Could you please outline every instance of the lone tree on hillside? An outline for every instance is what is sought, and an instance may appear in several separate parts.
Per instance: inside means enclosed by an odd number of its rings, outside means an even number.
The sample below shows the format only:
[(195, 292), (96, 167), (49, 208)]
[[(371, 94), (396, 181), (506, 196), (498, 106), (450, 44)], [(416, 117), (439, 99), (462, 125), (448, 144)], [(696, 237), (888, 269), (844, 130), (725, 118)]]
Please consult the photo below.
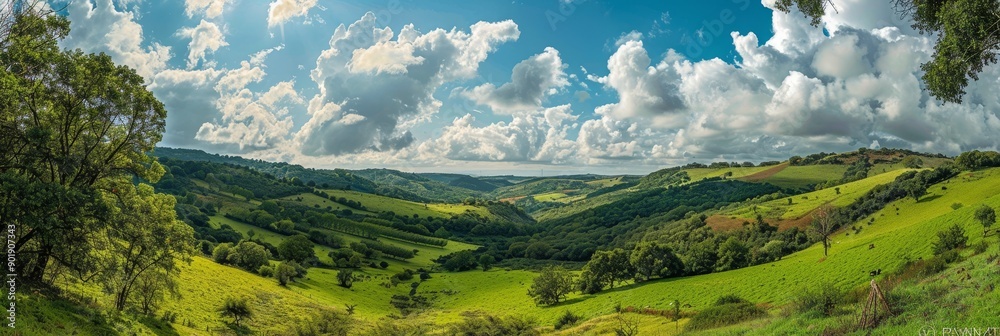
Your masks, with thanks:
[(994, 209), (984, 204), (976, 210), (975, 217), (983, 226), (983, 233), (984, 237), (988, 235), (989, 229), (996, 221), (996, 214)]
[(340, 286), (347, 288), (351, 288), (353, 284), (354, 277), (353, 276), (353, 271), (349, 270), (340, 270), (337, 274), (337, 279)]
[(558, 303), (573, 290), (574, 284), (573, 276), (566, 270), (560, 267), (548, 266), (542, 270), (539, 276), (535, 278), (532, 285), (528, 291), (528, 295), (533, 297), (537, 303), (546, 305)]
[[(923, 34), (936, 35), (937, 39), (933, 56), (929, 61), (921, 65), (921, 69), (924, 73), (922, 79), (931, 96), (946, 102), (961, 103), (970, 78), (976, 80), (985, 67), (997, 63), (997, 53), (1000, 49), (1000, 4), (995, 0), (892, 0), (893, 7), (901, 17), (910, 17), (913, 22), (912, 27)], [(836, 11), (831, 0), (777, 0), (775, 6), (778, 10), (789, 12), (794, 5), (806, 16), (811, 18), (813, 26), (819, 26), (828, 7)]]
[(231, 297), (226, 299), (223, 305), (219, 310), (221, 317), (233, 318), (233, 325), (239, 329), (241, 321), (247, 320), (251, 320), (254, 315), (246, 298), (233, 298)]
[(833, 206), (825, 205), (816, 210), (813, 216), (813, 220), (811, 224), (811, 232), (823, 243), (824, 251), (824, 256), (828, 256), (828, 249), (831, 247), (830, 238), (835, 229), (835, 221), (833, 215)]

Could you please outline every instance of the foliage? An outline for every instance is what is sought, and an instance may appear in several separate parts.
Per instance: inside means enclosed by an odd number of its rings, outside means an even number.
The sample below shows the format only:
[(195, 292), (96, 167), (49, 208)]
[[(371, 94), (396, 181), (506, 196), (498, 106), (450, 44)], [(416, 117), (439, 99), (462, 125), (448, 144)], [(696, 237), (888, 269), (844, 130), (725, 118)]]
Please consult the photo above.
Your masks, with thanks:
[[(146, 181), (154, 184), (164, 173), (164, 168), (147, 155), (164, 132), (166, 113), (164, 107), (145, 86), (145, 80), (132, 69), (114, 64), (110, 56), (60, 50), (59, 41), (69, 33), (69, 22), (62, 15), (54, 15), (28, 2), (18, 2), (17, 6), (26, 6), (15, 12), (12, 1), (4, 11), (6, 30), (0, 43), (0, 92), (0, 142), (4, 149), (0, 155), (0, 225), (17, 227), (19, 240), (13, 248), (19, 259), (15, 271), (19, 280), (29, 283), (41, 283), (46, 270), (52, 267), (65, 267), (83, 279), (104, 272), (103, 264), (115, 267), (121, 263), (102, 252), (97, 243), (106, 233), (125, 232), (131, 223), (114, 221), (119, 203), (113, 198), (121, 181)], [(167, 205), (156, 199), (159, 220), (175, 210), (159, 207)], [(126, 271), (123, 277), (138, 277), (142, 272)], [(126, 215), (124, 219), (131, 220), (136, 217)]]
[(690, 319), (684, 330), (691, 331), (702, 330), (712, 328), (739, 323), (745, 321), (765, 316), (767, 315), (766, 311), (758, 307), (754, 304), (736, 296), (726, 296), (719, 299), (715, 304), (700, 311)]
[(492, 267), (495, 262), (496, 262), (495, 258), (491, 255), (487, 254), (482, 254), (484, 255), (481, 255), (478, 261), (479, 266), (481, 267), (483, 271), (489, 271)]
[(316, 258), (313, 244), (306, 235), (299, 234), (285, 239), (276, 247), (282, 260), (291, 260), (301, 264), (307, 264), (312, 260)]
[(645, 281), (654, 276), (664, 278), (683, 274), (684, 266), (680, 259), (676, 256), (670, 248), (666, 246), (660, 245), (655, 242), (645, 242), (637, 245), (632, 252), (629, 258), (629, 262), (636, 271), (636, 279)]
[[(173, 287), (171, 276), (178, 272), (176, 260), (186, 260), (194, 251), (193, 229), (175, 219), (174, 206), (175, 199), (167, 195), (154, 193), (153, 188), (147, 184), (133, 185), (128, 181), (118, 181), (110, 188), (118, 193), (107, 195), (107, 202), (114, 205), (110, 218), (116, 222), (129, 224), (112, 226), (107, 229), (104, 244), (107, 254), (99, 260), (100, 269), (106, 270), (98, 274), (108, 293), (115, 295), (115, 308), (122, 311), (128, 302), (135, 286), (139, 284), (147, 286), (145, 290), (147, 295), (154, 295), (155, 288), (150, 287), (162, 282), (165, 287)], [(152, 281), (152, 276), (143, 278), (146, 273), (153, 274), (164, 272), (164, 276), (156, 277), (158, 281)]]
[(838, 288), (833, 283), (820, 283), (813, 287), (806, 288), (797, 292), (793, 300), (793, 306), (796, 311), (800, 313), (817, 313), (826, 316), (832, 316), (836, 311), (837, 306), (845, 301), (846, 293)]
[(444, 269), (453, 272), (467, 271), (477, 267), (477, 263), (474, 254), (470, 251), (460, 251), (449, 255), (440, 257), (437, 262), (441, 263)]
[(289, 282), (293, 281), (297, 278), (305, 277), (305, 269), (294, 261), (283, 261), (275, 268), (274, 275), (282, 286), (286, 286)]
[(336, 277), (339, 285), (345, 288), (351, 288), (354, 280), (353, 271), (349, 270), (339, 270)]
[(946, 230), (940, 231), (937, 234), (938, 240), (932, 244), (934, 253), (936, 256), (952, 250), (965, 247), (968, 239), (963, 228), (957, 224), (954, 224)]
[(571, 311), (567, 310), (564, 314), (559, 317), (554, 326), (555, 329), (558, 330), (562, 329), (564, 327), (573, 325), (580, 321), (581, 317), (575, 314)]
[(993, 151), (983, 151), (973, 150), (973, 151), (961, 153), (955, 160), (955, 163), (967, 169), (974, 170), (991, 167), (1000, 167), (1000, 153)]
[(996, 214), (994, 209), (985, 204), (976, 209), (975, 216), (976, 220), (982, 224), (984, 237), (988, 234), (990, 228), (996, 221)]
[(239, 327), (241, 322), (254, 319), (254, 314), (250, 304), (246, 298), (241, 298), (227, 297), (222, 307), (219, 308), (219, 314), (225, 318), (231, 318), (235, 326)]
[(528, 291), (528, 295), (534, 298), (537, 303), (547, 305), (557, 303), (560, 301), (573, 290), (573, 276), (566, 270), (560, 267), (554, 266), (550, 266), (543, 269), (534, 280)]
[(538, 331), (534, 329), (534, 322), (528, 319), (513, 317), (499, 317), (483, 313), (464, 313), (464, 318), (460, 321), (449, 326), (448, 331), (448, 335), (503, 335), (524, 336), (541, 335)]
[(226, 260), (227, 262), (236, 266), (252, 272), (257, 271), (260, 267), (268, 264), (271, 254), (266, 248), (256, 243), (248, 241), (242, 241), (230, 250)]

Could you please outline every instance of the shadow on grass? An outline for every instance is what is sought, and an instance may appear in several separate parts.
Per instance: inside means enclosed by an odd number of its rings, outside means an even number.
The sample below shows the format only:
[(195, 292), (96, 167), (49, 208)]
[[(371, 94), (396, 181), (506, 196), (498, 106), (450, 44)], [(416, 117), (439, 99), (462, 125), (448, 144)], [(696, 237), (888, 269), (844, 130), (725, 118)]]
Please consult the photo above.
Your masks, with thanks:
[(232, 323), (228, 322), (225, 323), (228, 329), (232, 331), (237, 335), (249, 335), (253, 334), (252, 330), (246, 325), (236, 325)]
[(137, 320), (159, 336), (179, 336), (180, 334), (175, 330), (171, 324), (164, 321), (154, 316), (146, 316)]
[(943, 196), (941, 195), (931, 195), (933, 196), (929, 196), (922, 198), (915, 203), (923, 203), (933, 201)]

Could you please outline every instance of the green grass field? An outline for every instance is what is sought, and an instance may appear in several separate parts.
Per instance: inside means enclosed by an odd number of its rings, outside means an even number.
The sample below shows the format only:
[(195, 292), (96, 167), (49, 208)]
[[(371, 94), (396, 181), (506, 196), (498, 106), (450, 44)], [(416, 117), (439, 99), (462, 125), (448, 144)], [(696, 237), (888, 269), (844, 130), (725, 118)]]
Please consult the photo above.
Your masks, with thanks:
[(732, 172), (732, 176), (728, 178), (738, 178), (750, 175), (772, 168), (769, 165), (764, 167), (740, 167), (718, 168), (698, 168), (684, 169), (683, 171), (687, 173), (692, 182), (700, 181), (704, 178), (721, 177), (728, 172)]
[(534, 197), (535, 200), (541, 202), (550, 202), (559, 201), (568, 197), (567, 193), (557, 192), (548, 193), (536, 195)]
[[(440, 256), (464, 250), (477, 249), (476, 245), (455, 241), (449, 241), (445, 247), (441, 247), (418, 244), (381, 236), (380, 241), (386, 243), (409, 249), (416, 249), (420, 251), (414, 258), (406, 260), (386, 259), (390, 266), (388, 270), (398, 272), (405, 268), (415, 269), (422, 267), (429, 267), (434, 264), (433, 260), (439, 258)], [(255, 232), (255, 238), (276, 246), (288, 236), (282, 234), (219, 216), (212, 216), (210, 222), (214, 228), (221, 224), (226, 224), (246, 236), (251, 229)], [(334, 249), (321, 245), (315, 245), (314, 249), (321, 262), (332, 263), (328, 255)], [(327, 231), (343, 238), (346, 243), (357, 242), (364, 242), (365, 239), (355, 236), (332, 231)]]
[(623, 177), (617, 177), (602, 179), (591, 181), (586, 182), (586, 184), (590, 185), (597, 188), (602, 188), (611, 187), (623, 183)]
[[(397, 214), (409, 216), (416, 215), (423, 217), (442, 217), (447, 218), (453, 215), (469, 212), (473, 212), (485, 216), (490, 216), (489, 212), (486, 208), (469, 205), (457, 204), (436, 204), (432, 203), (426, 204), (408, 201), (382, 196), (353, 191), (337, 190), (323, 190), (331, 196), (336, 197), (341, 197), (359, 202), (370, 212), (386, 212), (391, 211)], [(329, 200), (330, 203), (336, 203)]]
[(839, 180), (848, 167), (844, 165), (809, 165), (807, 166), (790, 166), (768, 178), (764, 179), (763, 182), (771, 183), (784, 188), (802, 188), (812, 184), (821, 183), (832, 180)]
[[(941, 190), (941, 185), (932, 186), (919, 203), (909, 198), (896, 202), (876, 214), (874, 224), (867, 225), (867, 218), (856, 224), (864, 227), (860, 234), (840, 233), (834, 236), (829, 256), (824, 258), (822, 246), (817, 245), (785, 257), (779, 261), (731, 271), (697, 276), (667, 279), (607, 291), (594, 295), (572, 295), (567, 302), (553, 306), (536, 306), (525, 293), (533, 276), (531, 272), (494, 270), (486, 273), (474, 271), (442, 275), (442, 279), (429, 286), (452, 286), (462, 293), (461, 297), (443, 299), (435, 320), (452, 321), (464, 310), (483, 310), (499, 312), (514, 312), (537, 317), (541, 323), (550, 324), (567, 309), (587, 317), (608, 314), (615, 303), (666, 310), (674, 299), (692, 305), (694, 310), (701, 309), (720, 296), (732, 293), (757, 302), (779, 305), (787, 303), (796, 291), (818, 283), (829, 282), (847, 289), (866, 284), (869, 278), (868, 271), (875, 269), (894, 270), (905, 260), (930, 257), (930, 245), (935, 233), (954, 223), (961, 223), (969, 233), (971, 245), (981, 240), (981, 226), (972, 219), (973, 206), (984, 201), (994, 207), (1000, 206), (1000, 169), (992, 169), (947, 181), (948, 191)], [(951, 208), (953, 202), (967, 205), (957, 210)], [(869, 251), (868, 244), (875, 244), (876, 248)], [(894, 207), (900, 208), (898, 216)]]
[[(746, 219), (753, 219), (758, 212), (766, 218), (787, 219), (793, 219), (798, 218), (825, 204), (829, 204), (836, 207), (847, 206), (878, 185), (890, 183), (897, 177), (908, 170), (901, 169), (834, 187), (766, 202), (756, 205), (756, 213), (753, 206), (745, 206), (735, 210), (723, 212), (724, 215), (740, 217)], [(792, 204), (787, 203), (790, 197)]]

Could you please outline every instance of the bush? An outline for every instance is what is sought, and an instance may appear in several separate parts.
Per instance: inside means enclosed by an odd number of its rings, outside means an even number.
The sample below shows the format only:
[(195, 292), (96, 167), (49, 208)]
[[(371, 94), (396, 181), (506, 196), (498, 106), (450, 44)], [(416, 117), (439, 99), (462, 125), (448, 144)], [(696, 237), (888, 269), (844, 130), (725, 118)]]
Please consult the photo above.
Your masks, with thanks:
[(973, 248), (975, 254), (980, 254), (985, 252), (988, 248), (988, 243), (984, 240), (974, 245)]
[(752, 303), (738, 297), (732, 296), (725, 296), (718, 299), (715, 305), (706, 308), (696, 314), (691, 319), (684, 329), (690, 331), (707, 329), (734, 324), (761, 317), (766, 316), (766, 311)]
[(340, 286), (347, 288), (351, 288), (354, 280), (353, 273), (351, 270), (340, 270), (337, 274), (337, 279)]
[(454, 324), (450, 326), (447, 334), (452, 335), (518, 335), (522, 336), (541, 335), (538, 331), (534, 329), (533, 321), (521, 318), (511, 317), (502, 318), (485, 314), (463, 313), (464, 319), (460, 322)]
[(968, 239), (963, 228), (957, 224), (955, 224), (948, 229), (937, 233), (938, 241), (933, 243), (933, 250), (935, 255), (939, 255), (948, 251), (965, 247)]
[(580, 320), (580, 316), (575, 315), (571, 311), (567, 310), (557, 321), (554, 326), (556, 330), (559, 330), (566, 326), (569, 326), (575, 324)]
[(262, 276), (265, 277), (270, 277), (274, 275), (274, 270), (271, 266), (265, 265), (259, 268), (257, 273)]
[(222, 264), (224, 264), (228, 262), (230, 252), (234, 244), (228, 243), (224, 243), (216, 246), (212, 253), (212, 257), (215, 262)]
[(835, 314), (837, 306), (845, 301), (846, 293), (840, 290), (832, 284), (826, 283), (813, 288), (802, 290), (793, 300), (793, 306), (798, 313), (817, 313), (826, 316), (831, 316)]
[(314, 335), (345, 336), (349, 334), (352, 328), (354, 323), (353, 319), (346, 314), (337, 312), (332, 310), (324, 309), (319, 314), (295, 327), (294, 334), (299, 336)]
[(222, 307), (219, 308), (219, 312), (222, 317), (232, 318), (234, 326), (239, 327), (242, 320), (251, 320), (253, 317), (253, 313), (251, 307), (246, 298), (233, 298), (231, 297), (226, 299)]

